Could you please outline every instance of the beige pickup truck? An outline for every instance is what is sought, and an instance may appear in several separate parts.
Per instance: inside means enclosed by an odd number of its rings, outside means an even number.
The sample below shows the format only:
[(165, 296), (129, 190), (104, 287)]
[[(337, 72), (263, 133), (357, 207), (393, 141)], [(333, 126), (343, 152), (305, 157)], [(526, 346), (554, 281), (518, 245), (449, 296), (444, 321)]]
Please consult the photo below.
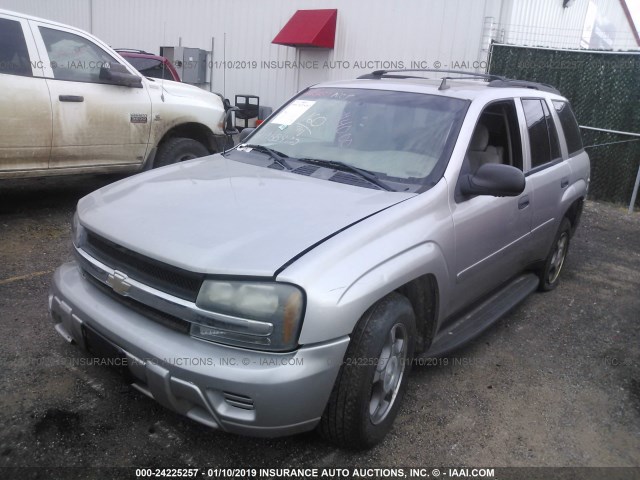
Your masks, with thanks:
[(0, 178), (27, 177), (79, 173), (133, 172), (207, 155), (221, 150), (224, 144), (225, 104), (220, 96), (186, 84), (144, 77), (116, 52), (97, 38), (76, 28), (0, 9), (0, 174)]

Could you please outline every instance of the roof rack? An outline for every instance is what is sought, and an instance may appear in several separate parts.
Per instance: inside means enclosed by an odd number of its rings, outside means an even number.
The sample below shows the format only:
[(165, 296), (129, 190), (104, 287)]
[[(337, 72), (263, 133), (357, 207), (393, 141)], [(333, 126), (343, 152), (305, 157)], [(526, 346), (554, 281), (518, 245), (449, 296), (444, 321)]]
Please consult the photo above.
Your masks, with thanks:
[(425, 78), (423, 77), (397, 75), (387, 75), (393, 73), (416, 72), (450, 73), (454, 74), (458, 74), (481, 78), (489, 80), (506, 80), (505, 78), (497, 75), (463, 71), (458, 70), (438, 69), (402, 69), (400, 70), (378, 70), (371, 73), (360, 76), (359, 79), (379, 79), (384, 77), (399, 78)]
[(496, 79), (488, 83), (488, 87), (505, 88), (526, 88), (543, 91), (560, 95), (561, 93), (554, 87), (548, 84), (536, 82), (522, 80), (502, 79)]
[[(493, 74), (441, 69), (404, 69), (400, 70), (376, 70), (369, 74), (359, 76), (358, 79), (371, 79), (378, 80), (382, 78), (409, 79), (407, 78), (425, 78), (425, 77), (410, 75), (393, 75), (398, 73), (413, 72), (421, 72), (450, 73), (460, 75), (464, 75), (484, 79), (488, 81), (488, 86), (498, 88), (528, 88), (557, 94), (561, 94), (556, 88), (550, 85), (542, 83), (522, 80), (516, 80)], [(446, 82), (447, 80), (460, 79), (465, 77), (443, 77), (439, 90), (444, 90), (449, 88)]]

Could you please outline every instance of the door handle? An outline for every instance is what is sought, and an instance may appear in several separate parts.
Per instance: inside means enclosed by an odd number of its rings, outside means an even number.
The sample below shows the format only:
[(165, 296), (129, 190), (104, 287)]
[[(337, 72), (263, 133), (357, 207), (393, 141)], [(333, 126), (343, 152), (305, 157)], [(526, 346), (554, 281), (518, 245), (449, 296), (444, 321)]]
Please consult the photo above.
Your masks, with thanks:
[(79, 103), (84, 101), (84, 97), (83, 96), (69, 95), (60, 95), (59, 97), (59, 101), (64, 102), (75, 102)]
[(521, 197), (518, 202), (518, 207), (519, 209), (523, 209), (527, 207), (529, 205), (530, 201), (528, 195), (524, 195), (526, 196)]
[(561, 179), (561, 188), (566, 188), (569, 184), (569, 178), (567, 177), (565, 177)]

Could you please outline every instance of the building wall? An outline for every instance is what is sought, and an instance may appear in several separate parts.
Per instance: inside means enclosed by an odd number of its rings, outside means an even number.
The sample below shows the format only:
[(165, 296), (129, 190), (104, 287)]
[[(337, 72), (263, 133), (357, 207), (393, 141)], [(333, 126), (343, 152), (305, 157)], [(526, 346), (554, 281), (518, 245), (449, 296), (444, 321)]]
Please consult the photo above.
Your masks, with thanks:
[[(114, 47), (137, 48), (157, 53), (160, 46), (183, 46), (214, 50), (210, 60), (213, 67), (209, 89), (223, 93), (233, 100), (235, 94), (258, 94), (262, 105), (275, 107), (307, 85), (321, 81), (351, 78), (381, 68), (434, 67), (484, 71), (490, 40), (578, 48), (589, 0), (579, 0), (570, 8), (562, 9), (562, 0), (338, 0), (331, 2), (324, 0), (146, 0), (0, 0), (0, 7), (67, 23), (89, 31)], [(297, 9), (314, 9), (338, 8), (336, 47), (332, 50), (299, 49), (271, 44), (272, 40)], [(599, 10), (619, 20), (614, 6), (624, 16), (617, 0), (591, 0), (598, 4)], [(311, 65), (316, 61), (318, 69), (300, 69), (290, 63), (296, 61)]]
[[(563, 0), (505, 1), (512, 4), (508, 14), (500, 18), (494, 37), (502, 43), (519, 45), (574, 49), (581, 48), (609, 48), (615, 50), (638, 49), (638, 45), (619, 0), (576, 0), (574, 4), (567, 8), (563, 8)], [(593, 15), (596, 29), (603, 29), (608, 31), (611, 43), (607, 45), (589, 44), (589, 37), (593, 34), (591, 29), (585, 30), (585, 23), (589, 15)], [(582, 37), (587, 34), (586, 44)]]

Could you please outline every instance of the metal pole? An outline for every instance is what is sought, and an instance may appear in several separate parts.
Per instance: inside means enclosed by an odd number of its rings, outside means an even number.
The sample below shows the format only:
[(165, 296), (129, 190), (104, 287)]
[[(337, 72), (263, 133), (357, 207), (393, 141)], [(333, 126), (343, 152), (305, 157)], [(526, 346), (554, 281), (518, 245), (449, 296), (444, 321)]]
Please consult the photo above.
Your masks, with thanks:
[(213, 36), (211, 39), (211, 54), (209, 68), (210, 66), (210, 80), (209, 84), (210, 86), (210, 92), (213, 92), (213, 76), (214, 70), (213, 66), (214, 56), (214, 51), (215, 41)]
[(630, 214), (633, 213), (634, 207), (636, 201), (638, 190), (640, 186), (640, 163), (639, 165), (637, 175), (629, 207), (628, 213)]
[(584, 126), (580, 125), (579, 128), (589, 130), (602, 132), (616, 134), (631, 136), (636, 137), (640, 137), (640, 133), (635, 133), (615, 130), (605, 129), (586, 126)]

